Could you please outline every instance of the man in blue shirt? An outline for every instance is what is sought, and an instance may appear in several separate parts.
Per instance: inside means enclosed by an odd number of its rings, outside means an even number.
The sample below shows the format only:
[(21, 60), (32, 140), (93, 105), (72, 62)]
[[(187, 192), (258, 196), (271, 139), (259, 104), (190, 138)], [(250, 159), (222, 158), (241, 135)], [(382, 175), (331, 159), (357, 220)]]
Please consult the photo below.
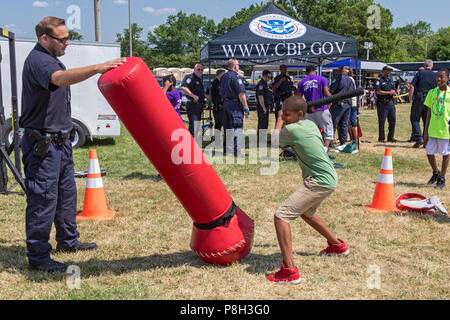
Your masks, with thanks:
[(271, 109), (273, 104), (273, 100), (272, 93), (268, 85), (268, 82), (271, 77), (271, 72), (268, 70), (264, 70), (262, 73), (262, 78), (258, 83), (256, 89), (257, 103), (258, 125), (257, 129), (258, 135), (258, 145), (260, 136), (262, 137), (266, 137), (268, 127), (269, 117), (269, 113)]
[(423, 105), (428, 92), (437, 86), (436, 81), (436, 74), (432, 71), (433, 67), (433, 60), (426, 60), (423, 65), (424, 69), (416, 73), (411, 83), (409, 95), (410, 101), (412, 101), (410, 117), (412, 132), (410, 142), (416, 142), (413, 146), (415, 148), (419, 148), (423, 143), (423, 131), (421, 134), (420, 121), (422, 118), (424, 129), (427, 116), (427, 108)]
[(274, 101), (275, 105), (275, 120), (278, 121), (279, 115), (281, 111), (283, 101), (292, 96), (292, 92), (293, 84), (291, 77), (287, 73), (287, 69), (286, 65), (280, 65), (280, 73), (274, 79), (272, 83)]
[(397, 142), (397, 139), (394, 138), (395, 131), (396, 117), (396, 112), (395, 105), (393, 100), (393, 96), (397, 94), (395, 89), (395, 85), (391, 79), (390, 80), (390, 76), (392, 69), (388, 66), (384, 66), (382, 70), (383, 75), (380, 79), (375, 82), (375, 90), (377, 97), (377, 105), (378, 125), (379, 131), (378, 142), (385, 142), (385, 132), (384, 127), (386, 119), (387, 117), (388, 121), (388, 142)]
[(194, 67), (194, 72), (185, 76), (181, 84), (181, 89), (185, 94), (188, 99), (186, 107), (189, 123), (189, 130), (193, 137), (196, 138), (199, 130), (201, 127), (201, 119), (203, 111), (203, 105), (205, 101), (205, 90), (203, 86), (202, 75), (203, 77), (203, 66), (200, 64), (196, 64)]
[(224, 142), (225, 148), (224, 152), (228, 155), (232, 154), (236, 157), (244, 157), (241, 151), (243, 140), (243, 124), (244, 112), (249, 113), (246, 97), (245, 87), (242, 80), (238, 75), (239, 67), (239, 62), (235, 59), (230, 59), (227, 64), (228, 72), (221, 77), (220, 84), (220, 94), (224, 101), (224, 126), (225, 130), (224, 137)]
[(76, 222), (77, 191), (74, 176), (74, 166), (72, 153), (71, 134), (72, 127), (70, 101), (70, 85), (81, 82), (96, 74), (103, 73), (124, 63), (126, 59), (120, 58), (101, 64), (67, 70), (58, 57), (65, 54), (69, 36), (64, 20), (54, 17), (45, 17), (35, 28), (38, 42), (25, 61), (23, 70), (22, 113), (19, 124), (25, 131), (21, 144), (25, 176), (27, 202), (26, 213), (26, 233), (27, 253), (30, 270), (53, 271), (66, 271), (67, 265), (55, 261), (50, 258), (52, 247), (48, 242), (52, 225), (54, 222), (56, 230), (57, 251), (69, 252), (97, 249), (96, 243), (83, 243), (78, 241), (79, 235)]
[[(345, 99), (333, 104), (330, 110), (332, 118), (333, 124), (333, 137), (338, 127), (338, 134), (340, 145), (344, 145), (347, 141), (348, 127), (350, 118), (351, 104), (351, 98)], [(330, 86), (329, 91), (333, 94), (343, 93), (354, 89), (354, 85), (348, 75), (348, 67), (344, 66), (339, 67), (339, 74), (332, 82)]]

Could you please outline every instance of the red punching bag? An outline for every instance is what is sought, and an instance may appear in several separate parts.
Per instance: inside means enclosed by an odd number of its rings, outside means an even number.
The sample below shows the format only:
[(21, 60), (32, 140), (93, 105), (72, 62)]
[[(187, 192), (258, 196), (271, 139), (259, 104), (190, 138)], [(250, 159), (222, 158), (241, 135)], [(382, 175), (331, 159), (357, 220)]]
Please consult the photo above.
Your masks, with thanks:
[(242, 259), (250, 252), (253, 240), (254, 222), (247, 214), (234, 204), (228, 192), (212, 166), (208, 161), (171, 104), (143, 60), (132, 56), (122, 65), (103, 74), (98, 81), (99, 89), (150, 161), (180, 201), (194, 222), (190, 247), (206, 262), (225, 265)]

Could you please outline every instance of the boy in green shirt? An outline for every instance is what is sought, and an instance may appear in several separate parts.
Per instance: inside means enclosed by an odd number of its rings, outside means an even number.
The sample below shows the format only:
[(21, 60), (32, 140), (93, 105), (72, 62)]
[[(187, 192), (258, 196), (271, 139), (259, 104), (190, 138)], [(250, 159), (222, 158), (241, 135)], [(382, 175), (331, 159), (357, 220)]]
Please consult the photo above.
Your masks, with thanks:
[[(442, 69), (438, 71), (437, 80), (437, 87), (428, 92), (424, 105), (429, 108), (425, 125), (424, 144), (426, 148), (427, 157), (430, 165), (433, 171), (433, 175), (427, 184), (432, 184), (436, 183), (435, 187), (441, 189), (445, 188), (445, 177), (449, 162), (450, 146), (449, 142), (450, 138), (449, 124), (450, 120), (450, 93), (447, 84), (449, 78), (447, 69)], [(443, 156), (441, 171), (438, 170), (435, 155), (439, 154)]]
[(268, 280), (279, 283), (289, 282), (295, 284), (301, 282), (301, 277), (294, 262), (292, 250), (292, 242), (290, 222), (300, 217), (328, 240), (328, 247), (320, 252), (321, 254), (334, 255), (346, 255), (350, 252), (343, 241), (335, 236), (315, 212), (323, 200), (333, 192), (337, 185), (337, 174), (328, 156), (324, 150), (322, 137), (318, 128), (311, 120), (305, 120), (307, 106), (305, 101), (298, 96), (293, 96), (284, 101), (282, 110), (276, 124), (272, 145), (277, 144), (279, 139), (280, 146), (292, 146), (297, 157), (302, 171), (303, 185), (286, 200), (278, 209), (275, 214), (274, 220), (277, 236), (283, 259), (281, 269), (277, 272), (268, 276)]

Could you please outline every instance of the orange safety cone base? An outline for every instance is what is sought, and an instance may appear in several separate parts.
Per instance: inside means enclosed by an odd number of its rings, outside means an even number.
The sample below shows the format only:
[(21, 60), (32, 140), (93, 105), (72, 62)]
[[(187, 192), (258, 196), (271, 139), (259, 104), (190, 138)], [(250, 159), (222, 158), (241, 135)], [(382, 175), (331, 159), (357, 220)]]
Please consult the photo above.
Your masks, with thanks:
[(108, 209), (106, 197), (101, 177), (100, 169), (98, 163), (97, 153), (96, 150), (90, 150), (90, 154), (89, 167), (87, 179), (86, 191), (85, 191), (83, 208), (80, 214), (77, 215), (76, 219), (81, 221), (84, 220), (96, 220), (101, 221), (112, 220), (115, 216), (117, 212)]
[(97, 214), (93, 215), (86, 215), (86, 213), (82, 211), (76, 216), (76, 220), (81, 221), (88, 220), (105, 221), (112, 220), (115, 216), (117, 213), (117, 211), (107, 210), (107, 211), (102, 213), (101, 215)]
[(395, 212), (401, 212), (397, 207), (393, 206), (392, 209), (386, 209), (386, 210), (374, 208), (369, 205), (364, 205), (364, 208), (371, 213), (378, 213)]

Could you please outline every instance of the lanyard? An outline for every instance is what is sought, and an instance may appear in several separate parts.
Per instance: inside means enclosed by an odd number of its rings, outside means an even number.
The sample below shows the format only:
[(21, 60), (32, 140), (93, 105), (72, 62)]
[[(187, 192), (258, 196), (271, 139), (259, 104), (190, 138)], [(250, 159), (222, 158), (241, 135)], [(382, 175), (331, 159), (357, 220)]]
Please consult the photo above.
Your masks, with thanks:
[(439, 106), (439, 111), (438, 109), (437, 117), (440, 118), (441, 113), (445, 103), (446, 95), (447, 90), (444, 91), (444, 94), (441, 100), (440, 95), (440, 91), (438, 87), (437, 94), (437, 102)]

